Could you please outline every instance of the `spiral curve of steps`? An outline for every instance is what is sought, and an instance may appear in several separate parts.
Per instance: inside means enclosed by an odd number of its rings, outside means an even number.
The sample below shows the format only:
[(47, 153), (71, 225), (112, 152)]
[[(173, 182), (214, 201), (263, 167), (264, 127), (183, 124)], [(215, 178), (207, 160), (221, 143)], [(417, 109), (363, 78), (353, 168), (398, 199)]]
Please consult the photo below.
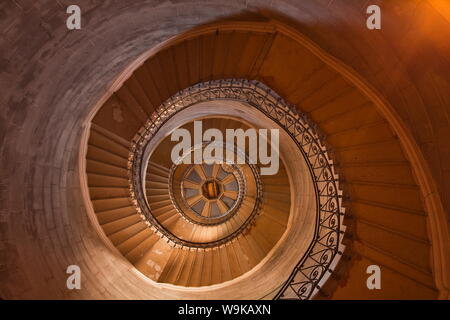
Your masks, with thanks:
[[(256, 27), (254, 31), (248, 31), (245, 26), (237, 32), (230, 31), (228, 25), (222, 26), (219, 22), (217, 29), (206, 27), (201, 39), (195, 34), (175, 41), (152, 57), (133, 73), (120, 89), (115, 92), (99, 111), (92, 122), (88, 153), (102, 154), (110, 160), (109, 164), (121, 162), (120, 176), (124, 179), (108, 181), (120, 184), (121, 188), (113, 191), (104, 189), (107, 184), (97, 183), (99, 178), (94, 171), (87, 173), (95, 211), (101, 225), (113, 217), (95, 209), (109, 207), (112, 213), (138, 225), (125, 231), (146, 233), (153, 238), (140, 245), (149, 248), (161, 238), (146, 227), (145, 221), (135, 213), (136, 208), (128, 196), (129, 177), (126, 177), (128, 153), (135, 134), (166, 99), (187, 87), (203, 80), (235, 77), (258, 78), (278, 91), (287, 100), (296, 104), (296, 108), (307, 114), (309, 119), (326, 134), (327, 141), (333, 147), (328, 149), (339, 162), (339, 171), (345, 178), (345, 186), (348, 196), (342, 197), (346, 207), (352, 208), (346, 222), (352, 226), (347, 242), (355, 252), (345, 251), (342, 265), (328, 281), (306, 291), (304, 296), (297, 286), (287, 297), (296, 298), (310, 298), (312, 290), (322, 298), (333, 296), (346, 297), (348, 293), (356, 291), (371, 297), (378, 296), (376, 292), (364, 293), (365, 286), (361, 287), (367, 265), (378, 264), (387, 270), (388, 278), (399, 285), (387, 287), (387, 296), (394, 297), (406, 292), (414, 296), (435, 296), (431, 267), (427, 261), (430, 251), (425, 228), (426, 211), (420, 200), (420, 192), (409, 161), (402, 150), (401, 144), (389, 123), (369, 99), (350, 82), (299, 44), (293, 44), (291, 34), (285, 33), (283, 28), (272, 30)], [(222, 43), (239, 44), (244, 40), (253, 42), (252, 50), (248, 45), (239, 55), (231, 54), (235, 49), (224, 55), (218, 49)], [(356, 274), (344, 289), (336, 289), (338, 284), (349, 277), (348, 269), (355, 270)], [(104, 154), (108, 138), (116, 144), (114, 154)], [(187, 52), (189, 68), (183, 69), (185, 60), (181, 59), (183, 52)], [(138, 260), (141, 254), (135, 250), (127, 256)], [(148, 273), (159, 277), (157, 269)], [(103, 192), (106, 198), (94, 198)], [(412, 288), (421, 287), (420, 295)], [(176, 63), (171, 66), (169, 57), (173, 58)], [(94, 163), (88, 159), (88, 163), (94, 169)], [(208, 46), (217, 50), (205, 51)], [(107, 139), (100, 141), (98, 134)], [(410, 226), (403, 224), (406, 218)], [(160, 72), (163, 65), (166, 73)], [(113, 244), (118, 242), (113, 235)], [(246, 63), (254, 67), (245, 68)], [(283, 65), (292, 66), (286, 70)], [(397, 243), (391, 247), (388, 242)], [(288, 282), (296, 282), (291, 277)], [(284, 292), (291, 290), (289, 285)], [(415, 250), (404, 250), (411, 247)]]
[[(0, 137), (2, 152), (0, 235), (0, 299), (230, 299), (292, 298), (307, 299), (449, 299), (449, 187), (448, 116), (449, 97), (448, 56), (449, 15), (444, 0), (409, 1), (395, 0), (382, 3), (382, 31), (365, 29), (366, 4), (361, 1), (269, 1), (205, 1), (196, 7), (193, 1), (122, 1), (101, 5), (95, 1), (82, 1), (83, 31), (68, 31), (64, 22), (67, 17), (60, 1), (2, 1), (2, 41), (2, 109)], [(302, 250), (298, 249), (305, 237), (305, 225), (300, 225), (294, 209), (309, 200), (296, 201), (303, 193), (291, 183), (291, 208), (284, 234), (266, 257), (250, 270), (229, 281), (191, 288), (191, 284), (201, 282), (198, 273), (184, 273), (191, 264), (177, 265), (181, 278), (191, 278), (185, 286), (156, 281), (164, 262), (153, 259), (154, 267), (146, 276), (132, 261), (151, 267), (141, 254), (153, 249), (165, 257), (164, 248), (175, 249), (149, 227), (137, 211), (130, 194), (128, 159), (134, 136), (159, 106), (185, 88), (220, 79), (240, 79), (257, 80), (274, 90), (300, 113), (305, 114), (324, 134), (343, 190), (342, 203), (345, 208), (345, 251), (326, 282), (314, 282), (315, 294), (296, 285), (299, 273), (312, 274), (301, 268)], [(82, 269), (82, 290), (66, 290), (66, 268), (75, 264)], [(383, 290), (368, 290), (366, 269), (372, 265), (380, 266)], [(222, 194), (221, 184), (208, 183), (205, 189), (210, 202)], [(300, 176), (293, 178), (291, 167), (302, 169), (300, 163), (282, 160), (290, 182), (301, 181)], [(220, 249), (196, 249), (190, 251), (204, 251), (225, 262), (232, 260), (233, 255), (215, 255)], [(213, 262), (210, 258), (196, 260), (191, 269), (196, 270)], [(168, 177), (159, 163), (147, 163), (151, 170)]]
[[(106, 177), (105, 183), (123, 189), (125, 182), (129, 183), (132, 200), (117, 198), (117, 202), (128, 200), (128, 206), (112, 210), (99, 206), (101, 199), (92, 199), (98, 216), (112, 216), (105, 224), (99, 221), (106, 234), (119, 251), (141, 272), (154, 281), (190, 287), (213, 285), (237, 278), (254, 268), (273, 250), (277, 243), (286, 232), (290, 214), (296, 210), (296, 216), (302, 216), (301, 210), (291, 206), (292, 179), (282, 160), (275, 175), (258, 175), (260, 165), (246, 164), (232, 166), (221, 164), (174, 164), (170, 154), (176, 144), (163, 129), (169, 132), (174, 127), (193, 132), (194, 121), (201, 119), (204, 130), (213, 128), (224, 134), (227, 129), (247, 129), (251, 127), (247, 121), (236, 117), (225, 116), (243, 108), (231, 107), (222, 115), (198, 118), (196, 113), (203, 114), (200, 101), (193, 103), (199, 108), (190, 110), (188, 122), (180, 126), (180, 122), (186, 122), (182, 112), (172, 112), (182, 119), (171, 118), (163, 122), (156, 116), (167, 112), (156, 112), (133, 139), (128, 158), (126, 170), (117, 171), (114, 177)], [(303, 151), (305, 159), (312, 156), (315, 160), (310, 165), (311, 174), (316, 175), (317, 183), (315, 187), (319, 197), (325, 197), (325, 202), (318, 202), (321, 223), (328, 223), (327, 229), (316, 229), (318, 247), (317, 252), (307, 254), (322, 256), (322, 263), (330, 263), (343, 252), (340, 241), (341, 215), (341, 196), (335, 185), (337, 177), (326, 168), (327, 159), (322, 148), (314, 142), (313, 133), (294, 123), (290, 123), (292, 134), (298, 138), (292, 145), (298, 148), (300, 143), (310, 151)], [(270, 90), (258, 84), (236, 81), (245, 89)], [(88, 166), (88, 173), (107, 176), (103, 168)], [(260, 99), (259, 93), (254, 96), (256, 102), (269, 108), (272, 104)], [(216, 86), (226, 87), (227, 81), (208, 84), (211, 91)], [(261, 108), (262, 127), (267, 126), (270, 111), (266, 118)], [(293, 118), (283, 118), (285, 128)], [(272, 109), (272, 117), (284, 116)], [(98, 162), (107, 163), (107, 158), (97, 158)], [(124, 165), (123, 161), (113, 163), (117, 167)], [(233, 105), (226, 98), (223, 103)], [(191, 93), (188, 88), (181, 94)], [(312, 222), (316, 214), (312, 209)], [(157, 130), (154, 123), (162, 125)], [(229, 89), (221, 88), (225, 93)], [(154, 137), (149, 132), (157, 133)], [(90, 188), (97, 188), (90, 183)], [(116, 143), (108, 145), (117, 147)]]

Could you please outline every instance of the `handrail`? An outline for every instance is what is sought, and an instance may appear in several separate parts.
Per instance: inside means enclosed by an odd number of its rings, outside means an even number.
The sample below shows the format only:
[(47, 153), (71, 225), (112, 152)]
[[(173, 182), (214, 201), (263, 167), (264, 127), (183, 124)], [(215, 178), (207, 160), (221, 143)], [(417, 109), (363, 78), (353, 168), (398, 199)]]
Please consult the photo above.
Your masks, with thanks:
[[(315, 124), (310, 121), (306, 115), (298, 112), (295, 106), (288, 104), (277, 94), (259, 81), (242, 79), (226, 79), (200, 83), (181, 91), (164, 102), (153, 114), (133, 140), (128, 163), (130, 188), (130, 194), (133, 202), (143, 218), (159, 233), (166, 238), (176, 246), (191, 246), (195, 248), (205, 248), (225, 244), (230, 238), (225, 238), (217, 243), (191, 243), (178, 238), (163, 228), (152, 215), (144, 196), (142, 188), (142, 155), (146, 145), (152, 138), (171, 117), (180, 111), (202, 102), (217, 100), (230, 100), (239, 101), (255, 108), (279, 125), (291, 138), (296, 144), (308, 166), (314, 185), (317, 207), (317, 213), (314, 237), (303, 257), (300, 257), (299, 261), (289, 277), (275, 297), (275, 299), (308, 299), (314, 296), (329, 276), (340, 258), (345, 247), (342, 243), (342, 237), (345, 230), (343, 223), (344, 210), (342, 206), (342, 193), (339, 187), (339, 180), (322, 135), (317, 128)], [(238, 229), (233, 238), (240, 233), (242, 229)], [(262, 197), (262, 192), (256, 198)]]

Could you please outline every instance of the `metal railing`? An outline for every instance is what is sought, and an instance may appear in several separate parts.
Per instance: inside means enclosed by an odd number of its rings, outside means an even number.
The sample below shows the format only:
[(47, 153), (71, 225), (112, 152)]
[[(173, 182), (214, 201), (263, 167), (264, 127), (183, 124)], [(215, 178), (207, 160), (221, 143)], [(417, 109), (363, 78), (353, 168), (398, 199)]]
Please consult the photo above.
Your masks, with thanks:
[[(164, 124), (174, 115), (180, 111), (202, 102), (218, 100), (230, 100), (239, 101), (257, 109), (286, 132), (296, 144), (308, 166), (314, 185), (317, 208), (315, 229), (313, 239), (304, 255), (300, 257), (298, 263), (287, 280), (276, 295), (274, 299), (309, 299), (314, 296), (332, 272), (344, 249), (342, 238), (346, 227), (342, 225), (344, 213), (342, 206), (342, 193), (339, 188), (338, 176), (335, 172), (333, 162), (330, 158), (328, 150), (316, 125), (309, 120), (306, 115), (298, 112), (295, 106), (286, 103), (282, 98), (269, 88), (260, 82), (252, 80), (238, 79), (226, 79), (201, 83), (181, 91), (170, 98), (159, 107), (136, 136), (133, 142), (128, 163), (131, 197), (139, 212), (143, 212), (143, 217), (155, 231), (166, 237), (176, 245), (184, 245), (199, 248), (207, 248), (212, 244), (197, 244), (187, 243), (180, 239), (176, 238), (163, 228), (151, 214), (142, 189), (142, 155), (146, 145)], [(222, 244), (229, 241), (228, 237)], [(260, 204), (255, 209), (259, 211)]]

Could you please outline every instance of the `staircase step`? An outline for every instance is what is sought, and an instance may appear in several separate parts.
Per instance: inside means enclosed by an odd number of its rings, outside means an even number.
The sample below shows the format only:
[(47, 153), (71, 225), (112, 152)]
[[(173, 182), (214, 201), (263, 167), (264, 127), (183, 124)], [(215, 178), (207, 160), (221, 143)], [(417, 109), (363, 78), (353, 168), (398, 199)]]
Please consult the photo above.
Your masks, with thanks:
[(126, 178), (122, 178), (103, 175), (99, 174), (87, 173), (88, 179), (88, 185), (91, 186), (101, 186), (103, 187), (108, 186), (125, 187), (129, 187), (129, 183), (127, 179)]
[(113, 176), (126, 178), (128, 177), (128, 173), (127, 169), (109, 164), (95, 160), (87, 159), (86, 164), (86, 170), (88, 173), (99, 174), (110, 176)]
[(167, 262), (164, 267), (159, 278), (159, 282), (168, 282), (167, 280), (169, 276), (176, 267), (178, 263), (178, 258), (183, 250), (176, 248), (178, 249), (173, 248), (170, 252), (169, 258), (168, 258)]
[(152, 107), (148, 106), (144, 106), (148, 112), (154, 112), (155, 110), (162, 102), (161, 98), (158, 96), (160, 95), (159, 91), (155, 85), (151, 75), (146, 69), (144, 64), (143, 67), (136, 70), (134, 74), (136, 80), (140, 83), (142, 87), (146, 89), (145, 92), (150, 102)]
[(121, 146), (127, 150), (129, 150), (130, 145), (130, 141), (129, 141), (110, 131), (94, 123), (91, 123), (91, 131), (94, 131), (102, 135), (112, 141)]
[(244, 250), (241, 243), (243, 241), (241, 236), (239, 236), (234, 242), (233, 240), (232, 248), (236, 257), (236, 261), (237, 261), (239, 265), (239, 269), (241, 273), (242, 274), (250, 270), (254, 265), (252, 262), (252, 260)]
[(350, 128), (356, 128), (370, 124), (378, 122), (382, 119), (380, 115), (376, 109), (371, 105), (365, 105), (365, 106), (343, 114), (334, 117), (328, 120), (321, 123), (321, 128), (325, 134), (330, 134), (340, 132), (346, 130)]
[(157, 217), (172, 211), (174, 208), (172, 204), (170, 202), (170, 204), (163, 206), (159, 207), (155, 209), (151, 205), (151, 210), (153, 215), (156, 217)]
[(202, 284), (202, 278), (204, 277), (203, 270), (204, 250), (198, 250), (195, 255), (193, 264), (189, 278), (187, 284), (187, 286), (195, 287), (203, 285)]
[(158, 173), (163, 176), (169, 176), (170, 169), (169, 168), (155, 162), (149, 161), (148, 164), (148, 172), (153, 172)]
[(130, 260), (131, 263), (135, 264), (141, 259), (144, 257), (145, 253), (149, 251), (153, 246), (160, 238), (155, 234), (151, 234), (150, 236), (146, 238), (133, 249), (126, 253), (126, 258)]
[(271, 248), (272, 248), (281, 237), (286, 230), (285, 226), (275, 223), (264, 214), (261, 214), (256, 220), (255, 224), (250, 232), (252, 233), (254, 229), (258, 231), (261, 235), (264, 235), (264, 238)]
[(327, 138), (327, 142), (331, 144), (335, 148), (342, 148), (360, 145), (375, 143), (384, 141), (391, 140), (395, 137), (389, 125), (385, 120), (381, 120), (381, 121), (350, 129), (341, 131), (337, 133), (328, 135)]
[(147, 199), (149, 203), (152, 203), (157, 202), (170, 200), (170, 198), (168, 194), (161, 194), (157, 195), (151, 194), (147, 194)]
[(124, 168), (125, 170), (127, 167), (127, 162), (128, 162), (127, 158), (122, 157), (110, 152), (92, 145), (88, 145), (87, 153), (86, 158), (113, 165)]
[(173, 204), (171, 200), (170, 199), (166, 199), (166, 200), (153, 201), (149, 203), (150, 206), (152, 211), (155, 213), (161, 211), (159, 210), (165, 208), (169, 207), (173, 208)]
[(156, 189), (166, 189), (168, 188), (168, 184), (166, 180), (166, 182), (150, 181), (147, 180), (146, 183), (146, 188), (149, 189), (155, 188)]
[(238, 241), (240, 250), (245, 258), (245, 259), (240, 261), (245, 261), (250, 269), (257, 265), (261, 259), (262, 257), (262, 253), (259, 248), (255, 248), (254, 249), (253, 244), (251, 244), (249, 240), (249, 235), (247, 231), (246, 233), (238, 237), (237, 240)]
[(122, 252), (125, 255), (134, 249), (141, 243), (146, 239), (147, 239), (153, 236), (155, 234), (148, 228), (146, 228), (137, 233), (125, 241), (119, 244), (117, 247), (121, 253)]
[(165, 281), (169, 283), (176, 284), (179, 280), (182, 271), (188, 259), (190, 252), (189, 250), (185, 250), (179, 249), (179, 253), (175, 263), (174, 264), (170, 271), (170, 272), (167, 276)]
[(104, 224), (132, 215), (136, 214), (136, 210), (134, 206), (132, 205), (128, 205), (130, 206), (123, 207), (121, 208), (108, 210), (100, 212), (96, 212), (96, 215), (98, 220), (100, 224)]
[(212, 284), (212, 273), (214, 272), (213, 267), (213, 251), (215, 250), (210, 249), (203, 251), (202, 277), (201, 275), (201, 286), (207, 286)]
[(91, 145), (96, 146), (102, 149), (107, 150), (112, 153), (122, 157), (124, 158), (128, 158), (129, 153), (129, 149), (105, 136), (93, 130), (91, 130), (88, 144)]
[(251, 233), (251, 229), (250, 231), (244, 234), (243, 239), (246, 241), (242, 241), (242, 244), (247, 248), (246, 253), (251, 255), (252, 258), (255, 263), (255, 265), (265, 257), (266, 253), (262, 247), (258, 244), (258, 240), (260, 240), (261, 239), (256, 240)]
[(222, 271), (222, 267), (220, 255), (220, 251), (218, 248), (214, 248), (211, 252), (211, 277), (210, 284), (217, 284), (222, 282), (223, 276)]
[(145, 187), (147, 196), (151, 196), (153, 195), (157, 196), (162, 195), (167, 195), (169, 194), (169, 190), (166, 188), (157, 188), (159, 189), (153, 188), (149, 188)]
[(181, 219), (180, 215), (174, 211), (174, 213), (169, 217), (165, 219), (160, 221), (160, 222), (163, 226), (165, 228), (169, 230), (175, 225), (179, 218), (180, 219)]
[(128, 197), (129, 195), (129, 188), (123, 187), (89, 187), (89, 191), (91, 199), (92, 200), (102, 199), (109, 198)]
[(280, 209), (275, 207), (269, 208), (268, 209), (265, 205), (264, 207), (259, 214), (259, 217), (263, 217), (263, 216), (268, 219), (273, 223), (277, 224), (283, 227), (286, 227), (288, 222), (289, 215), (289, 211), (280, 210)]
[(141, 103), (146, 103), (140, 99), (143, 95), (145, 98), (145, 94), (140, 86), (136, 82), (135, 78), (132, 74), (120, 89), (116, 91), (116, 94), (127, 107), (134, 113), (136, 117), (144, 120), (150, 118), (148, 117), (152, 114), (147, 112), (146, 108), (143, 108)]
[(165, 183), (167, 186), (168, 181), (168, 177), (166, 177), (154, 174), (155, 173), (147, 173), (146, 178), (146, 182), (158, 182)]
[(131, 237), (145, 229), (147, 229), (147, 225), (142, 221), (140, 221), (135, 224), (114, 233), (108, 236), (113, 243), (113, 244), (117, 246), (122, 243), (131, 238)]
[(230, 257), (228, 255), (227, 246), (223, 246), (218, 249), (219, 252), (220, 262), (221, 282), (227, 281), (232, 279), (232, 275), (231, 266), (232, 261), (230, 261)]
[(194, 268), (194, 264), (199, 251), (195, 250), (190, 250), (188, 254), (185, 262), (178, 279), (176, 282), (177, 285), (183, 286), (187, 286), (192, 275)]
[(357, 90), (350, 90), (340, 95), (334, 99), (311, 111), (308, 115), (314, 122), (319, 124), (324, 122), (332, 118), (334, 118), (349, 112), (352, 112), (358, 108), (365, 105), (370, 103), (366, 97)]
[(135, 214), (107, 223), (102, 225), (102, 227), (106, 234), (111, 234), (128, 227), (142, 221), (141, 217), (139, 215)]
[(267, 238), (266, 234), (267, 230), (264, 230), (261, 228), (259, 222), (250, 229), (249, 235), (255, 240), (256, 245), (258, 245), (263, 252), (263, 256), (266, 256), (267, 254), (272, 248), (274, 244), (271, 240)]
[(100, 212), (127, 207), (132, 206), (132, 204), (129, 198), (121, 197), (117, 198), (113, 198), (96, 200), (92, 200), (92, 202), (94, 209), (97, 213)]

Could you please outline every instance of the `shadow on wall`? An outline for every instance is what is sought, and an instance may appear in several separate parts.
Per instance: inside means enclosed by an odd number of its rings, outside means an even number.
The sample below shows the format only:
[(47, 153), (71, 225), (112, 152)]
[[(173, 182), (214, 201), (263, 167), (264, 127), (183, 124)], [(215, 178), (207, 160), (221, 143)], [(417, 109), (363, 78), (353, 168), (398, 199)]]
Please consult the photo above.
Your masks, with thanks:
[[(211, 13), (193, 22), (188, 20), (190, 12), (175, 19), (172, 14), (157, 16), (150, 22), (146, 14), (151, 14), (153, 8), (139, 8), (135, 1), (121, 2), (125, 9), (120, 12), (105, 7), (90, 8), (87, 32), (67, 34), (64, 24), (65, 12), (48, 4), (50, 10), (56, 12), (48, 22), (58, 26), (48, 34), (39, 29), (40, 19), (50, 18), (33, 16), (39, 10), (30, 10), (25, 14), (10, 4), (4, 4), (10, 18), (0, 21), (3, 30), (9, 29), (5, 37), (10, 44), (0, 53), (1, 85), (2, 89), (0, 121), (1, 176), (7, 188), (0, 198), (6, 216), (4, 224), (8, 228), (1, 228), (2, 237), (6, 243), (5, 266), (4, 297), (63, 297), (57, 286), (46, 282), (42, 274), (52, 274), (56, 283), (64, 283), (66, 275), (60, 265), (89, 261), (92, 257), (92, 269), (110, 267), (108, 277), (120, 279), (122, 273), (134, 278), (116, 257), (106, 257), (101, 243), (92, 230), (78, 194), (80, 187), (77, 175), (66, 168), (77, 170), (78, 145), (82, 125), (89, 108), (96, 103), (110, 82), (138, 55), (190, 25), (207, 21), (242, 21), (265, 22), (275, 19), (289, 25), (312, 39), (332, 55), (339, 58), (371, 82), (394, 107), (417, 141), (438, 186), (427, 193), (440, 199), (449, 207), (450, 201), (450, 172), (445, 164), (450, 163), (448, 156), (450, 89), (448, 57), (450, 48), (446, 39), (450, 39), (448, 21), (441, 17), (424, 0), (418, 5), (404, 1), (383, 2), (383, 29), (369, 34), (364, 25), (366, 15), (360, 1), (334, 1), (328, 8), (315, 1), (272, 2), (274, 9), (253, 7), (253, 1), (248, 0), (248, 9), (232, 7), (226, 17), (215, 19)], [(120, 282), (119, 286), (111, 285), (110, 297), (124, 296), (125, 291), (132, 297), (140, 296), (129, 284)], [(91, 288), (93, 293), (70, 293), (70, 297), (91, 298), (96, 297), (96, 285), (110, 285), (109, 281), (100, 278)], [(345, 284), (345, 271), (356, 259), (348, 257), (336, 282), (327, 285)], [(125, 25), (127, 11), (136, 15), (137, 28)], [(36, 261), (37, 269), (35, 279), (32, 274), (23, 261)], [(283, 95), (286, 88), (273, 85), (273, 79), (261, 79)], [(108, 30), (108, 22), (102, 15), (108, 16), (117, 29)], [(442, 252), (448, 252), (448, 234), (442, 233), (447, 245)], [(356, 234), (356, 226), (347, 230), (346, 235)], [(13, 33), (21, 25), (24, 34)], [(442, 225), (447, 225), (448, 215), (442, 218)], [(347, 251), (354, 240), (347, 238)], [(354, 219), (348, 219), (344, 224), (351, 225)], [(53, 226), (52, 232), (48, 234), (47, 226)], [(151, 25), (161, 22), (157, 27)], [(97, 15), (96, 10), (103, 10)]]

